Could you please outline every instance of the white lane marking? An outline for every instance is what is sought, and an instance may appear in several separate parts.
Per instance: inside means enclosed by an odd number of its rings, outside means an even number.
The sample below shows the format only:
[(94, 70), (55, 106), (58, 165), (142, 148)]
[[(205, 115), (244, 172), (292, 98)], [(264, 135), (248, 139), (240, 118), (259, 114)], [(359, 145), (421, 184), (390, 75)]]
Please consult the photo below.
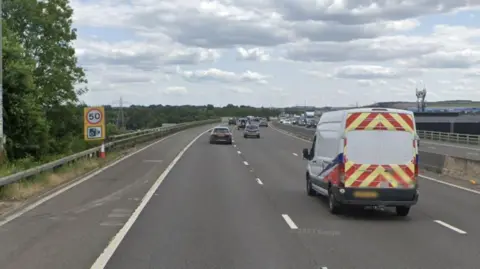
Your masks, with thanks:
[(435, 220), (433, 221), (439, 224), (456, 232), (460, 234), (466, 234), (468, 233), (451, 225), (440, 220)]
[(298, 229), (297, 225), (296, 225), (290, 217), (286, 214), (282, 214), (282, 216), (285, 221), (291, 229)]
[(238, 154), (241, 154), (241, 151), (237, 151)]
[(127, 213), (118, 213), (112, 212), (114, 213), (111, 213), (106, 217), (111, 218), (123, 218), (128, 217), (131, 215)]
[[(33, 203), (27, 206), (19, 211), (5, 217), (0, 223), (0, 227), (12, 221), (26, 213), (32, 210), (55, 197), (84, 182), (94, 177), (108, 169), (114, 166), (128, 158), (149, 148), (157, 144), (162, 142), (167, 139), (177, 135), (186, 131), (184, 130), (165, 137), (133, 152), (128, 154), (121, 158), (96, 171), (61, 188), (44, 197)], [(205, 133), (203, 131), (202, 135)]]
[(232, 145), (236, 148), (238, 146), (234, 145)]
[(248, 166), (249, 165), (248, 162), (244, 161), (243, 160), (244, 165)]
[(480, 155), (479, 153), (473, 152), (468, 152), (465, 154), (470, 155)]
[(298, 154), (296, 153), (291, 153), (295, 156), (298, 156)]
[(470, 192), (475, 194), (479, 194), (480, 196), (480, 191), (475, 190), (468, 188), (460, 186), (447, 182), (430, 177), (422, 175), (419, 175), (419, 177), (432, 181), (438, 183), (442, 184), (455, 188)]
[(433, 147), (431, 146), (427, 148), (435, 150), (436, 148), (437, 147)]
[(277, 131), (278, 132), (291, 137), (308, 143), (312, 143), (312, 141), (307, 140), (291, 134), (285, 131), (284, 131), (272, 126), (272, 129)]
[[(455, 188), (480, 195), (480, 191), (475, 190), (460, 186), (447, 182), (440, 180), (427, 176), (423, 175), (419, 175), (419, 177), (438, 183), (442, 184)], [(305, 142), (312, 143), (312, 142), (298, 137), (288, 133), (282, 131), (274, 127), (271, 128), (283, 134), (291, 137)]]
[(261, 185), (263, 185), (263, 182), (258, 178), (256, 178), (257, 183)]
[(107, 264), (110, 259), (130, 229), (134, 224), (147, 204), (153, 196), (159, 187), (162, 182), (163, 182), (170, 172), (185, 153), (194, 143), (208, 131), (202, 133), (196, 137), (183, 149), (178, 154), (160, 176), (148, 191), (143, 198), (140, 204), (132, 214), (125, 224), (119, 231), (96, 260), (94, 264), (89, 268), (94, 269), (103, 269)]

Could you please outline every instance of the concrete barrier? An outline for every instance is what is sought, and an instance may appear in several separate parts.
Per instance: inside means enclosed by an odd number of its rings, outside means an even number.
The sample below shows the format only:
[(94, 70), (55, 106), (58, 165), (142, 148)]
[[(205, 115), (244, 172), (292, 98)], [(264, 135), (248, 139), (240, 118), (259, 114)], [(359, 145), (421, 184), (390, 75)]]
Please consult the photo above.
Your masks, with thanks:
[[(421, 169), (452, 177), (458, 179), (468, 181), (474, 183), (480, 183), (480, 161), (476, 160), (471, 160), (463, 158), (449, 156), (430, 152), (420, 151), (419, 154), (419, 165)], [(308, 129), (295, 126), (282, 124), (277, 122), (273, 122), (272, 125), (277, 128), (296, 136), (306, 140), (312, 140), (315, 130), (314, 128)]]

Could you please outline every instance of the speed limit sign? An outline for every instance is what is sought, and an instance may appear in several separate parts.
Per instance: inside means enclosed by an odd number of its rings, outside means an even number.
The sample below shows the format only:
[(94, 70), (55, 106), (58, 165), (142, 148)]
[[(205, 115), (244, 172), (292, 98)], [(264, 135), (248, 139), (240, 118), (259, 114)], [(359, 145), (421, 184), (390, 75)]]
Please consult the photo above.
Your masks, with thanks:
[(102, 106), (95, 107), (84, 107), (84, 140), (89, 141), (104, 140), (106, 136), (105, 115), (105, 108)]
[(89, 110), (86, 116), (86, 121), (87, 119), (88, 124), (94, 125), (100, 123), (102, 120), (103, 116), (101, 111), (97, 109), (93, 109)]

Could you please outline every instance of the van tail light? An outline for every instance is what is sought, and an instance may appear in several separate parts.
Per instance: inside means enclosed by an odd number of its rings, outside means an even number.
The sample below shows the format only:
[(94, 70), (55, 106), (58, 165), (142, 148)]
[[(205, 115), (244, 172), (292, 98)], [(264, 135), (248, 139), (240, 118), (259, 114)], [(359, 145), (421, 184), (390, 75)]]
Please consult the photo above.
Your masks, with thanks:
[(414, 168), (415, 180), (418, 177), (419, 173), (419, 168), (418, 155), (416, 155), (415, 158), (415, 170)]
[(338, 168), (339, 170), (339, 187), (342, 187), (342, 189), (345, 185), (345, 165), (344, 160), (341, 160), (341, 161)]

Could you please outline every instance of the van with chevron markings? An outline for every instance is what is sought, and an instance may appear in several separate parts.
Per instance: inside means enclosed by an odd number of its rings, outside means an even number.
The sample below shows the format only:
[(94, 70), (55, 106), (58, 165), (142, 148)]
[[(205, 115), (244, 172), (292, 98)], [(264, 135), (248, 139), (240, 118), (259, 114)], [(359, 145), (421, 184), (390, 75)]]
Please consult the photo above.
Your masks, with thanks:
[(306, 191), (309, 196), (323, 195), (328, 197), (329, 209), (332, 214), (339, 214), (345, 207), (354, 206), (394, 207), (398, 216), (407, 216), (411, 207), (417, 203), (419, 195), (417, 179), (419, 170), (418, 163), (418, 136), (416, 132), (414, 115), (412, 111), (384, 108), (357, 108), (348, 110), (335, 111), (323, 113), (317, 125), (311, 148), (303, 148), (303, 158), (308, 160), (306, 175)]

